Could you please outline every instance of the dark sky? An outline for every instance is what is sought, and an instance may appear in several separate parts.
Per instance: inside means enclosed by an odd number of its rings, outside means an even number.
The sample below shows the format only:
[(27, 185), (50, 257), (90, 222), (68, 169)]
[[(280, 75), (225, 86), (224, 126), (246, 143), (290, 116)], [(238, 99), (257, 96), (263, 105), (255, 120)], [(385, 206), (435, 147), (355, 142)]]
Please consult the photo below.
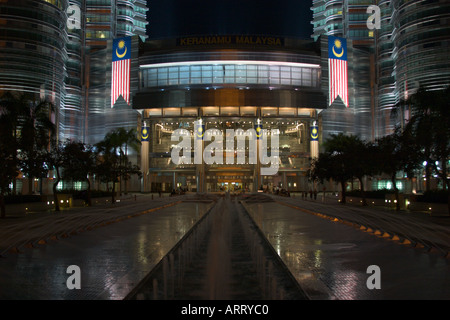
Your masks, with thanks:
[(148, 0), (147, 5), (149, 9), (148, 16), (149, 24), (147, 30), (150, 39), (154, 39), (186, 35), (237, 34), (267, 35), (297, 37), (309, 39), (312, 32), (312, 24), (311, 26), (312, 13), (310, 9), (313, 0)]

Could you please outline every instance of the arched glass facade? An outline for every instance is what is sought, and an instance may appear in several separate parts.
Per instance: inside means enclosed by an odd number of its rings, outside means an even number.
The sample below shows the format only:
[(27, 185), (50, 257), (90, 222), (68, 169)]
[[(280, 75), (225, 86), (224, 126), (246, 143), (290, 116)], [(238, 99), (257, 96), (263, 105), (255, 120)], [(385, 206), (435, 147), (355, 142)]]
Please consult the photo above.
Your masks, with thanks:
[[(133, 108), (140, 110), (142, 115), (141, 124), (148, 127), (150, 139), (148, 148), (141, 153), (141, 165), (144, 175), (143, 189), (149, 191), (168, 191), (179, 188), (203, 192), (237, 191), (280, 188), (292, 191), (309, 190), (306, 173), (310, 166), (311, 150), (309, 132), (313, 121), (318, 121), (320, 111), (326, 107), (326, 96), (321, 89), (322, 73), (322, 61), (317, 49), (308, 42), (308, 51), (304, 47), (274, 50), (270, 47), (257, 47), (250, 50), (246, 45), (227, 45), (208, 46), (184, 51), (175, 45), (165, 47), (150, 41), (147, 48), (141, 49), (139, 68), (139, 92), (133, 96)], [(185, 129), (193, 138), (195, 130), (194, 122), (201, 118), (207, 132), (226, 133), (227, 129), (248, 131), (259, 122), (273, 136), (277, 131), (279, 156), (276, 161), (280, 170), (274, 175), (260, 175), (261, 166), (249, 162), (249, 145), (245, 146), (245, 163), (201, 164), (175, 164), (171, 158), (171, 152), (177, 143), (172, 141), (172, 134), (179, 128)], [(267, 150), (272, 150), (269, 141)], [(210, 143), (205, 141), (205, 147)]]
[(141, 66), (141, 75), (142, 87), (190, 86), (193, 85), (208, 85), (212, 87), (234, 84), (235, 85), (249, 85), (262, 84), (274, 86), (311, 87), (316, 88), (320, 88), (320, 65), (293, 63), (255, 61), (208, 61), (203, 63), (195, 62), (173, 63), (158, 64), (146, 66)]

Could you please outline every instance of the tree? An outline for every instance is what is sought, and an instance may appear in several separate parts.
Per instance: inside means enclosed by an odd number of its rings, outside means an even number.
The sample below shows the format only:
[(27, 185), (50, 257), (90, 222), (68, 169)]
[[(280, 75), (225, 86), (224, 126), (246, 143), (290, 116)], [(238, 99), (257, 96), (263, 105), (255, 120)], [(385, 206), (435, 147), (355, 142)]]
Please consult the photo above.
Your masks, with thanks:
[(325, 179), (332, 179), (340, 183), (342, 192), (341, 201), (342, 205), (346, 203), (346, 182), (354, 176), (351, 149), (355, 139), (355, 136), (347, 136), (341, 133), (337, 135), (331, 135), (329, 139), (326, 140), (324, 144), (325, 148), (325, 152), (319, 155), (319, 157), (313, 164), (312, 176), (317, 178), (322, 181)]
[(125, 143), (120, 134), (120, 130), (114, 130), (106, 134), (105, 138), (100, 142), (96, 144), (97, 163), (96, 168), (97, 173), (102, 181), (106, 183), (112, 182), (112, 203), (115, 203), (115, 184), (119, 182), (119, 178), (125, 175), (135, 174), (140, 175), (141, 173), (138, 166), (132, 165), (128, 160), (128, 156), (123, 151), (122, 147)]
[(367, 206), (367, 202), (365, 193), (364, 180), (364, 176), (372, 176), (376, 171), (376, 165), (375, 161), (376, 157), (376, 149), (372, 143), (365, 142), (356, 137), (352, 137), (352, 138), (349, 142), (351, 143), (348, 148), (351, 155), (352, 170), (354, 177), (358, 179), (360, 183), (360, 189), (362, 201), (362, 206)]
[(400, 206), (399, 191), (396, 184), (397, 180), (396, 177), (398, 172), (403, 171), (409, 176), (412, 176), (413, 172), (419, 167), (420, 160), (420, 155), (417, 151), (417, 146), (413, 135), (408, 131), (402, 131), (398, 127), (393, 134), (381, 138), (377, 140), (377, 155), (378, 153), (377, 162), (378, 162), (377, 166), (379, 173), (384, 173), (389, 175), (394, 189), (396, 201), (396, 211), (400, 210)]
[(48, 169), (43, 166), (46, 151), (50, 146), (50, 141), (54, 138), (56, 131), (56, 126), (51, 120), (51, 113), (54, 112), (54, 107), (52, 103), (44, 100), (40, 101), (30, 101), (29, 106), (29, 111), (24, 114), (21, 123), (21, 133), (19, 143), (20, 152), (19, 155), (20, 161), (19, 161), (22, 172), (28, 176), (29, 188), (30, 195), (32, 191), (32, 180), (35, 176), (41, 178), (46, 175)]
[(450, 215), (450, 181), (448, 178), (448, 168), (447, 164), (450, 157), (450, 103), (449, 99), (450, 91), (450, 86), (442, 90), (433, 90), (425, 88), (421, 86), (417, 91), (406, 100), (400, 101), (395, 110), (402, 109), (406, 107), (410, 108), (411, 112), (411, 117), (405, 127), (405, 131), (409, 131), (415, 138), (418, 151), (422, 153), (422, 161), (426, 161), (425, 169), (426, 181), (426, 191), (430, 190), (430, 179), (433, 170), (442, 180), (443, 185), (448, 191), (448, 206)]
[[(137, 137), (137, 133), (136, 129), (127, 130), (124, 128), (118, 128), (110, 132), (109, 138), (112, 139), (117, 146), (117, 150), (119, 153), (119, 161), (122, 168), (127, 168), (128, 156), (128, 147), (129, 147), (136, 151), (139, 151), (141, 142)], [(127, 169), (121, 173), (119, 183), (119, 193), (122, 194), (122, 179), (126, 182), (129, 178), (129, 173)], [(127, 186), (125, 182), (125, 192), (127, 192)]]
[(89, 177), (95, 170), (95, 161), (96, 163), (95, 155), (93, 151), (93, 147), (78, 141), (65, 141), (63, 153), (63, 180), (82, 181), (86, 181), (88, 186), (87, 191), (87, 202), (88, 206), (92, 206), (91, 197), (91, 185)]
[(10, 191), (10, 184), (17, 175), (18, 173), (17, 163), (17, 159), (15, 156), (16, 144), (15, 146), (13, 135), (8, 124), (4, 123), (4, 118), (0, 117), (0, 137), (1, 135), (0, 144), (0, 206), (1, 210), (0, 217), (5, 219), (6, 213), (5, 200), (4, 195)]
[(60, 208), (57, 193), (57, 186), (61, 180), (61, 170), (63, 166), (64, 162), (64, 146), (60, 143), (59, 143), (53, 138), (50, 143), (49, 149), (45, 150), (44, 159), (46, 163), (49, 170), (53, 170), (56, 174), (56, 179), (53, 184), (52, 188), (53, 192), (53, 196), (55, 207), (55, 211), (59, 212)]
[[(18, 164), (18, 151), (20, 148), (21, 129), (23, 125), (24, 120), (29, 112), (30, 100), (34, 100), (32, 94), (18, 94), (15, 92), (6, 91), (0, 98), (1, 136), (4, 143), (3, 148), (10, 150), (10, 155), (8, 155), (8, 159), (15, 163), (16, 167)], [(16, 193), (16, 175), (12, 180), (13, 185), (12, 194)], [(4, 167), (4, 169), (8, 168), (8, 165)]]

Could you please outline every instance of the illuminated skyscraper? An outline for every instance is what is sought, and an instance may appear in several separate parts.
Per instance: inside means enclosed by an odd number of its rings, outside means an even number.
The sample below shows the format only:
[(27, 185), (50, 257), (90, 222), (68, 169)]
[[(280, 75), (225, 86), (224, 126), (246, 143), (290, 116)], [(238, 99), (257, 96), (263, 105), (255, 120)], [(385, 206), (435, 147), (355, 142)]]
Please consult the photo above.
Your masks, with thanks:
[[(92, 0), (70, 0), (69, 4), (79, 6), (81, 10), (81, 29), (69, 29), (69, 39), (67, 47), (69, 58), (67, 64), (68, 77), (66, 78), (67, 102), (62, 113), (61, 121), (62, 133), (61, 138), (78, 139), (86, 142), (95, 143), (105, 135), (110, 127), (106, 124), (110, 107), (105, 96), (109, 93), (106, 82), (110, 70), (105, 68), (105, 58), (108, 41), (119, 37), (137, 35), (144, 41), (147, 37), (145, 30), (147, 24), (146, 17), (147, 9), (145, 0), (123, 0), (119, 1), (111, 0), (104, 1)], [(116, 121), (115, 127), (120, 126), (128, 126), (125, 122)]]
[[(432, 90), (441, 89), (450, 84), (450, 22), (450, 1), (430, 1), (414, 0), (410, 1), (392, 0), (344, 0), (340, 1), (328, 0), (313, 0), (313, 38), (317, 40), (320, 35), (333, 35), (342, 36), (353, 40), (354, 47), (367, 52), (368, 56), (358, 55), (363, 59), (368, 59), (368, 68), (364, 67), (364, 63), (358, 63), (356, 67), (361, 69), (359, 83), (364, 85), (358, 89), (358, 98), (366, 96), (365, 90), (370, 90), (370, 105), (363, 101), (357, 102), (364, 118), (370, 117), (372, 133), (371, 138), (377, 138), (392, 133), (395, 127), (410, 116), (407, 110), (399, 114), (399, 118), (395, 119), (391, 118), (391, 110), (401, 99), (405, 99), (417, 90), (420, 85)], [(371, 13), (366, 12), (368, 6), (373, 4), (380, 8), (381, 18), (379, 30), (369, 30), (366, 23)], [(360, 123), (355, 117), (355, 123)]]
[[(393, 46), (392, 57), (394, 61), (395, 95), (397, 101), (404, 99), (412, 94), (421, 86), (431, 90), (438, 90), (450, 85), (450, 1), (402, 1), (394, 0), (390, 6), (392, 10), (391, 23), (393, 27), (392, 40)], [(401, 118), (396, 121), (401, 121), (409, 118), (408, 110), (405, 110)]]
[(313, 14), (313, 31), (312, 38), (317, 41), (320, 36), (334, 36), (343, 37), (349, 40), (351, 55), (348, 62), (350, 67), (355, 69), (354, 77), (349, 78), (350, 103), (346, 109), (339, 99), (322, 113), (324, 136), (343, 132), (357, 135), (366, 140), (370, 140), (374, 137), (372, 118), (372, 114), (374, 107), (374, 96), (372, 92), (375, 80), (372, 76), (374, 69), (374, 33), (369, 31), (366, 25), (368, 15), (366, 11), (367, 7), (375, 1), (369, 0), (344, 0), (340, 1), (314, 0), (312, 8)]
[(65, 63), (67, 59), (66, 44), (68, 40), (66, 29), (66, 15), (64, 11), (68, 4), (67, 0), (54, 0), (50, 1), (34, 0), (8, 0), (0, 2), (0, 22), (1, 26), (0, 39), (0, 93), (7, 91), (32, 93), (36, 99), (45, 98), (53, 103), (57, 111), (52, 120), (55, 124), (59, 121), (58, 112), (64, 106), (65, 92), (64, 79), (66, 72)]

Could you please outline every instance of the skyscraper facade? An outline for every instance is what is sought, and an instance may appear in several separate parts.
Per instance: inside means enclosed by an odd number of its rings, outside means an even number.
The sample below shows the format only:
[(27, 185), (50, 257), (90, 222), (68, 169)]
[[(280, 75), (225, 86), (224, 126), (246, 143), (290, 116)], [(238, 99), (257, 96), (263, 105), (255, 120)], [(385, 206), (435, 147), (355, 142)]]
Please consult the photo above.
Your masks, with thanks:
[[(105, 68), (105, 60), (108, 40), (120, 37), (138, 35), (143, 42), (147, 37), (145, 30), (147, 24), (146, 15), (148, 11), (145, 0), (125, 0), (121, 1), (109, 0), (105, 1), (91, 0), (71, 0), (69, 4), (79, 6), (81, 13), (80, 29), (70, 29), (68, 46), (69, 58), (67, 65), (69, 76), (66, 80), (66, 86), (68, 90), (68, 103), (64, 109), (63, 123), (64, 131), (62, 138), (78, 139), (88, 143), (96, 143), (106, 134), (108, 113), (111, 107), (106, 99), (109, 89), (106, 79), (110, 73), (109, 69)], [(119, 121), (116, 125), (128, 125)]]
[[(392, 9), (391, 22), (394, 31), (392, 35), (393, 48), (392, 55), (394, 62), (395, 91), (396, 101), (407, 98), (421, 86), (429, 90), (440, 90), (450, 85), (450, 1), (405, 1), (393, 0), (390, 8)], [(408, 110), (405, 110), (403, 115), (398, 121), (409, 118)]]
[(312, 4), (313, 18), (313, 31), (312, 38), (317, 41), (322, 36), (334, 36), (343, 37), (349, 40), (351, 56), (348, 62), (350, 68), (355, 68), (354, 76), (349, 79), (349, 105), (345, 107), (340, 101), (333, 102), (322, 114), (325, 139), (330, 134), (335, 134), (342, 132), (358, 135), (365, 140), (370, 140), (374, 137), (372, 118), (374, 103), (372, 92), (374, 85), (374, 80), (371, 76), (371, 72), (374, 68), (374, 34), (369, 32), (366, 25), (367, 16), (366, 9), (373, 1), (363, 0), (346, 0), (338, 1), (314, 0)]
[[(320, 35), (338, 35), (352, 40), (356, 51), (361, 49), (361, 55), (356, 55), (367, 62), (356, 64), (361, 70), (358, 82), (358, 99), (366, 96), (367, 89), (370, 96), (356, 103), (359, 109), (354, 111), (365, 119), (370, 118), (371, 134), (372, 139), (392, 133), (395, 127), (400, 125), (410, 117), (408, 109), (399, 113), (397, 118), (392, 118), (392, 110), (399, 101), (409, 98), (421, 85), (430, 90), (442, 89), (450, 84), (450, 22), (450, 1), (432, 1), (414, 0), (410, 1), (394, 0), (344, 0), (340, 1), (322, 0), (313, 0), (313, 38), (317, 40)], [(366, 23), (372, 13), (366, 10), (371, 5), (377, 5), (380, 10), (380, 29), (370, 30)], [(355, 125), (367, 122), (358, 120), (356, 115)]]
[[(102, 1), (94, 0), (86, 0), (86, 43), (84, 59), (85, 73), (85, 82), (84, 132), (83, 136), (86, 143), (95, 143), (102, 139), (109, 130), (119, 127), (130, 128), (136, 127), (138, 113), (120, 98), (115, 105), (111, 105), (110, 100), (111, 58), (111, 47), (108, 47), (112, 39), (129, 36), (139, 36), (132, 41), (143, 41), (147, 38), (146, 27), (148, 23), (146, 19), (147, 9), (145, 0)], [(138, 45), (133, 46), (137, 51)], [(137, 82), (137, 78), (131, 81)]]
[(147, 23), (146, 18), (147, 9), (145, 0), (0, 0), (0, 95), (7, 91), (32, 94), (35, 100), (46, 99), (52, 102), (55, 107), (55, 113), (48, 115), (58, 128), (58, 137), (60, 141), (70, 139), (93, 143), (99, 142), (110, 129), (120, 127), (136, 127), (138, 113), (127, 105), (125, 109), (120, 100), (117, 105), (118, 109), (116, 113), (111, 112), (110, 100), (106, 98), (110, 94), (108, 82), (111, 72), (107, 61), (108, 41), (118, 37), (136, 35), (143, 41), (147, 38), (145, 31)]
[(35, 100), (46, 99), (54, 104), (56, 112), (51, 119), (56, 125), (60, 119), (59, 112), (65, 103), (65, 88), (64, 81), (66, 74), (67, 49), (68, 37), (66, 26), (67, 17), (65, 11), (68, 4), (67, 0), (54, 0), (50, 1), (34, 0), (8, 0), (0, 2), (0, 19), (1, 23), (0, 42), (0, 92), (8, 91), (33, 94)]

